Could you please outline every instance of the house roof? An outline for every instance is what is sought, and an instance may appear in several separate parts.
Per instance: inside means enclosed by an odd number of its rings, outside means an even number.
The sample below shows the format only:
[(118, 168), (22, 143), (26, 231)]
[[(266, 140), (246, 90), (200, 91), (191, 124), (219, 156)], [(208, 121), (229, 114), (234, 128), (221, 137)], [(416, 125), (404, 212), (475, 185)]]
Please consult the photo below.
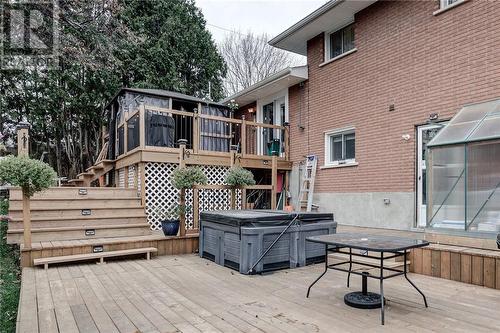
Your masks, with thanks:
[(307, 41), (321, 33), (327, 31), (333, 31), (342, 27), (354, 21), (354, 15), (358, 12), (376, 2), (378, 0), (331, 0), (280, 34), (269, 41), (269, 45), (302, 55), (307, 55)]
[(427, 147), (433, 147), (456, 144), (461, 144), (470, 142), (500, 139), (500, 99), (490, 101), (467, 105), (462, 108), (452, 119), (427, 145)]
[(249, 87), (244, 89), (237, 93), (224, 99), (220, 103), (225, 104), (232, 100), (234, 100), (241, 106), (249, 104), (261, 98), (271, 95), (308, 79), (308, 73), (307, 66), (299, 66), (295, 67), (290, 67), (273, 74)]
[(208, 101), (203, 99), (180, 93), (166, 90), (158, 89), (135, 88), (131, 88), (123, 87), (117, 92), (111, 101), (106, 107), (108, 107), (121, 93), (125, 91), (147, 95), (170, 98), (186, 100), (191, 102), (209, 104), (213, 105), (224, 106), (225, 105), (215, 102)]

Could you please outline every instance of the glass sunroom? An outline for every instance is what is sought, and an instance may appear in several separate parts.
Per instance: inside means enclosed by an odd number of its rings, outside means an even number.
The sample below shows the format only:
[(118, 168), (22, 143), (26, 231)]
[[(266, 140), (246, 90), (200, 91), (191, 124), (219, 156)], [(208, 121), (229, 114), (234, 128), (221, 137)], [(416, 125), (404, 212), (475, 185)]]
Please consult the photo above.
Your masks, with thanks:
[(493, 101), (465, 106), (428, 144), (427, 173), (428, 202), (427, 209), (427, 227), (486, 233), (500, 233), (500, 100)]

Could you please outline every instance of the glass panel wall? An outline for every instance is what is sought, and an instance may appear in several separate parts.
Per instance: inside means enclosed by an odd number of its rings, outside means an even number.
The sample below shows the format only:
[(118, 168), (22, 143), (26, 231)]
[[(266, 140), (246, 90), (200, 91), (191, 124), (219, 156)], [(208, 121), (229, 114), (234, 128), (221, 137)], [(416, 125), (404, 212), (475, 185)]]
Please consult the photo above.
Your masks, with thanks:
[(500, 141), (487, 141), (448, 146), (433, 147), (429, 149), (427, 186), (429, 187), (427, 213), (427, 227), (460, 230), (474, 232), (500, 232)]

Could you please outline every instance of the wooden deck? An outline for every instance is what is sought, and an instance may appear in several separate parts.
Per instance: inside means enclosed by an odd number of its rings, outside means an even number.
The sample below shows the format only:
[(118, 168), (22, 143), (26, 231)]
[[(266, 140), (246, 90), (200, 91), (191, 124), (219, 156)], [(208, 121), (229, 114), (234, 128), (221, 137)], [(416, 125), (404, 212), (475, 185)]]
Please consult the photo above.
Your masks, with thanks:
[[(385, 327), (379, 325), (379, 310), (361, 310), (348, 307), (343, 303), (343, 295), (347, 292), (345, 275), (339, 272), (329, 271), (313, 290), (309, 299), (305, 298), (307, 285), (321, 273), (322, 264), (259, 276), (245, 276), (193, 255), (157, 257), (150, 261), (142, 260), (117, 261), (102, 265), (90, 264), (52, 267), (47, 270), (24, 267), (18, 324), (18, 332), (213, 332), (358, 332), (367, 330), (371, 332), (399, 332), (403, 331), (422, 332), (494, 332), (500, 327), (500, 291), (411, 273), (411, 278), (428, 296), (429, 308), (424, 308), (421, 298), (403, 278), (389, 279), (384, 285), (387, 302)], [(356, 277), (352, 279), (352, 290), (360, 289), (360, 281)], [(369, 289), (375, 289), (375, 281)]]

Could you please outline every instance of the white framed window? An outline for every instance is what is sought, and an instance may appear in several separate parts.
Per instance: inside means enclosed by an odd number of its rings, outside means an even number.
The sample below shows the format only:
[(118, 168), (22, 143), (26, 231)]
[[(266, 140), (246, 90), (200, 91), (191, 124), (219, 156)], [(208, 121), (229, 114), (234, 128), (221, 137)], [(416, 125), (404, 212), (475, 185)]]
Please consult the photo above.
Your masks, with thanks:
[(440, 0), (440, 8), (443, 9), (444, 9), (462, 0)]
[(347, 128), (349, 129), (334, 130), (325, 133), (325, 166), (336, 166), (354, 164), (356, 163), (355, 158), (355, 128)]
[(355, 50), (355, 35), (354, 22), (342, 28), (332, 32), (326, 34), (325, 43), (325, 61), (334, 59), (354, 50)]

